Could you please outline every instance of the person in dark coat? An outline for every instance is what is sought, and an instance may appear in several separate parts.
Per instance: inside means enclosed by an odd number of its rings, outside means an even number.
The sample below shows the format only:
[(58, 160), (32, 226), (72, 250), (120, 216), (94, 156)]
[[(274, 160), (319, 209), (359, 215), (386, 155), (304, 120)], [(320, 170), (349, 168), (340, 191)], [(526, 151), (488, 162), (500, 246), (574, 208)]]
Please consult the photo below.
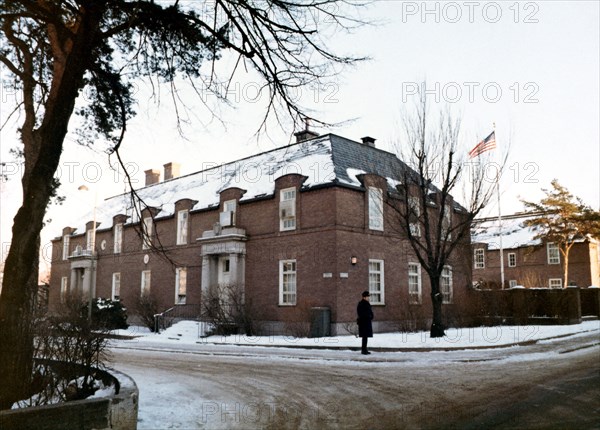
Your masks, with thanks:
[(372, 320), (374, 315), (373, 314), (369, 300), (370, 296), (369, 291), (364, 291), (362, 294), (362, 299), (357, 306), (357, 320), (359, 331), (359, 335), (362, 339), (361, 353), (365, 355), (371, 354), (370, 353), (367, 348), (368, 338), (373, 337)]

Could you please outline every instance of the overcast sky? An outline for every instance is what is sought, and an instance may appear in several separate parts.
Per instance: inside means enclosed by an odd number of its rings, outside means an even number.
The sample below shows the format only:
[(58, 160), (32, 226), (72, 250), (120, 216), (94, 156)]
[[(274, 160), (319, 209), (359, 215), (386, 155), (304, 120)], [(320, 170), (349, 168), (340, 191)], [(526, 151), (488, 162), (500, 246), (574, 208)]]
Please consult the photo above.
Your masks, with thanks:
[[(315, 109), (314, 116), (328, 122), (355, 120), (332, 129), (315, 129), (320, 133), (331, 132), (356, 140), (368, 135), (374, 137), (379, 148), (393, 151), (399, 132), (400, 112), (416, 91), (425, 89), (430, 108), (450, 106), (462, 120), (465, 152), (496, 127), (499, 152), (504, 152), (510, 141), (508, 168), (502, 179), (502, 212), (507, 213), (523, 210), (519, 197), (537, 201), (542, 197), (541, 190), (555, 177), (572, 192), (597, 210), (600, 206), (599, 89), (599, 1), (473, 2), (425, 2), (376, 1), (364, 13), (365, 18), (379, 21), (380, 25), (361, 28), (349, 36), (340, 34), (330, 40), (333, 46), (342, 53), (371, 56), (371, 60), (344, 71), (336, 84), (319, 89), (306, 89), (301, 95)], [(254, 138), (262, 110), (261, 97), (256, 97), (256, 82), (242, 71), (235, 79), (230, 91), (231, 106), (218, 111), (222, 123), (210, 118), (197, 100), (188, 102), (195, 109), (184, 129), (184, 138), (178, 134), (169, 98), (163, 93), (160, 108), (151, 102), (141, 86), (137, 118), (130, 124), (123, 151), (135, 178), (143, 185), (145, 169), (157, 168), (170, 161), (181, 162), (183, 174), (288, 144), (295, 130), (270, 127), (268, 135)], [(86, 195), (75, 190), (84, 183), (97, 192), (99, 200), (123, 191), (123, 175), (110, 169), (106, 155), (79, 147), (69, 137), (61, 162), (60, 177), (62, 184), (59, 194), (68, 197), (63, 206), (50, 208), (48, 217), (51, 221), (43, 231), (43, 244), (59, 234), (76, 215), (89, 211), (93, 204), (93, 191)], [(1, 216), (0, 240), (4, 246), (9, 241), (12, 218), (20, 203), (19, 183), (8, 150), (18, 142), (13, 128), (7, 127), (0, 136), (0, 157), (8, 165), (10, 181), (2, 183), (0, 200)], [(7, 93), (3, 90), (2, 119), (6, 116)], [(498, 210), (491, 206), (490, 215)]]

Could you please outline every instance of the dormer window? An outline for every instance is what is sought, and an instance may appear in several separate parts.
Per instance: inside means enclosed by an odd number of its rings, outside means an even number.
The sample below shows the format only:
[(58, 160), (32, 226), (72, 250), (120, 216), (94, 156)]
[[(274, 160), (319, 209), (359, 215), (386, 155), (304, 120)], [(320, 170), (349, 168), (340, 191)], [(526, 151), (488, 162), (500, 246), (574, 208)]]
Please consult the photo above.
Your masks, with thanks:
[(93, 229), (88, 229), (86, 233), (86, 249), (91, 252), (93, 252), (95, 247), (95, 230)]
[(113, 249), (114, 253), (121, 253), (122, 249), (123, 231), (123, 224), (119, 223), (114, 225), (114, 245)]
[(63, 245), (62, 256), (62, 260), (67, 260), (69, 256), (70, 236), (68, 235), (64, 235), (63, 238)]
[(178, 211), (177, 216), (177, 245), (188, 244), (189, 216), (189, 212), (186, 208), (186, 210), (182, 210)]
[(236, 204), (236, 200), (229, 200), (224, 202), (223, 203), (223, 211), (220, 215), (220, 222), (221, 226), (225, 227), (230, 226), (235, 226)]
[(148, 249), (150, 248), (152, 243), (153, 223), (152, 217), (147, 217), (143, 220), (142, 243), (142, 249)]
[(452, 230), (452, 208), (450, 205), (446, 205), (443, 211), (442, 226), (442, 239), (448, 241), (452, 239), (451, 228)]
[(280, 219), (280, 231), (292, 230), (296, 229), (296, 188), (288, 188), (280, 191), (280, 203), (279, 207)]
[(368, 205), (369, 225), (369, 229), (383, 231), (383, 194), (382, 190), (378, 188), (369, 187), (367, 188), (368, 196)]
[(408, 206), (409, 212), (408, 216), (410, 221), (409, 223), (410, 233), (413, 237), (421, 237), (420, 223), (419, 222), (421, 214), (419, 198), (414, 196), (408, 196)]

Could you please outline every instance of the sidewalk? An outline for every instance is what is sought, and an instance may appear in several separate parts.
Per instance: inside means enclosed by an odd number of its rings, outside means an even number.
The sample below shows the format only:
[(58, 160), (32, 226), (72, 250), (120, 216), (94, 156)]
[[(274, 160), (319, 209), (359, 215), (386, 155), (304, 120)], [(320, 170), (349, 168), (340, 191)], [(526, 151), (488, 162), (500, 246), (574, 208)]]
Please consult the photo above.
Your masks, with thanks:
[[(576, 335), (582, 333), (597, 332), (600, 341), (600, 320), (594, 320), (575, 325), (545, 326), (504, 326), (446, 329), (446, 337), (431, 339), (428, 332), (404, 333), (377, 333), (369, 341), (369, 349), (376, 352), (392, 352), (437, 351), (502, 348), (532, 345), (541, 341)], [(119, 330), (114, 334), (120, 337), (132, 339), (139, 344), (158, 345), (165, 347), (180, 345), (212, 345), (276, 347), (283, 348), (344, 350), (359, 350), (360, 340), (353, 336), (343, 336), (316, 338), (301, 338), (290, 336), (253, 336), (239, 335), (199, 337), (198, 323), (194, 321), (182, 321), (156, 335), (144, 328), (132, 326), (127, 330)]]

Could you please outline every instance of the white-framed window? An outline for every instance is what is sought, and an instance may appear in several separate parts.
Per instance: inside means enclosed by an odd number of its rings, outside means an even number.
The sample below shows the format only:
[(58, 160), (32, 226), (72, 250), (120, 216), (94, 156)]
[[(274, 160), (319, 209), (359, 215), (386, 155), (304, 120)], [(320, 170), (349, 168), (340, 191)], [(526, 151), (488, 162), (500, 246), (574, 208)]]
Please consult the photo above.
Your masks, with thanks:
[(369, 259), (369, 286), (370, 300), (371, 304), (378, 305), (382, 305), (385, 303), (384, 290), (384, 260)]
[(68, 278), (65, 276), (61, 278), (60, 297), (60, 301), (61, 303), (65, 303), (67, 299), (68, 293)]
[(68, 235), (64, 235), (63, 238), (62, 258), (62, 260), (67, 260), (69, 256), (70, 238), (70, 236)]
[(153, 223), (152, 217), (147, 217), (143, 219), (142, 243), (142, 249), (149, 249), (152, 243)]
[(86, 233), (86, 247), (87, 251), (89, 251), (93, 252), (95, 248), (95, 233), (94, 229), (88, 229)]
[(549, 242), (548, 244), (547, 242), (547, 260), (548, 264), (560, 264), (560, 253), (558, 245), (554, 243)]
[(483, 248), (478, 248), (474, 250), (474, 268), (477, 269), (481, 269), (485, 268), (485, 249)]
[(120, 272), (116, 272), (112, 274), (112, 300), (117, 301), (119, 301), (121, 296), (120, 292), (121, 286), (121, 276)]
[(296, 229), (296, 188), (288, 188), (280, 190), (280, 231), (292, 230)]
[(517, 286), (517, 280), (509, 280), (509, 288), (513, 288)]
[(189, 210), (180, 210), (177, 214), (177, 245), (188, 244), (189, 217)]
[(420, 264), (416, 263), (408, 263), (408, 281), (409, 303), (412, 304), (422, 304), (422, 289), (421, 268)]
[(453, 297), (453, 287), (452, 270), (451, 266), (444, 266), (441, 276), (440, 282), (440, 286), (442, 297), (442, 304), (448, 304), (452, 303)]
[(228, 200), (223, 202), (223, 210), (226, 212), (231, 212), (235, 213), (236, 211), (237, 204), (235, 199), (231, 199), (233, 200)]
[(549, 288), (562, 288), (562, 279), (560, 278), (550, 278), (549, 281)]
[(186, 304), (187, 282), (187, 268), (182, 267), (176, 269), (176, 273), (175, 288), (176, 289), (175, 296), (175, 304)]
[(409, 196), (408, 199), (409, 213), (409, 217), (410, 221), (409, 226), (412, 236), (417, 237), (421, 236), (420, 222), (419, 221), (421, 213), (420, 202), (419, 198), (414, 196)]
[(297, 275), (296, 260), (281, 260), (279, 263), (279, 304), (291, 306), (296, 305), (297, 287)]
[(368, 197), (368, 205), (369, 225), (369, 229), (382, 231), (384, 230), (383, 209), (383, 193), (381, 189), (372, 187), (367, 187)]
[(141, 272), (141, 295), (144, 296), (149, 294), (150, 293), (151, 281), (151, 271), (149, 270), (145, 270)]
[(443, 215), (442, 224), (442, 239), (448, 240), (452, 240), (452, 235), (450, 231), (452, 227), (452, 208), (450, 205), (446, 205)]
[(123, 235), (123, 223), (119, 223), (114, 225), (114, 241), (113, 252), (116, 253), (121, 253), (122, 249)]
[(516, 253), (508, 253), (508, 267), (516, 267)]
[(235, 199), (231, 199), (233, 200), (228, 200), (223, 202), (223, 211), (220, 215), (220, 222), (222, 226), (235, 226), (236, 222), (236, 217), (237, 203)]
[(421, 236), (421, 232), (420, 225), (417, 223), (410, 223), (409, 226), (411, 234), (414, 237), (419, 237)]

